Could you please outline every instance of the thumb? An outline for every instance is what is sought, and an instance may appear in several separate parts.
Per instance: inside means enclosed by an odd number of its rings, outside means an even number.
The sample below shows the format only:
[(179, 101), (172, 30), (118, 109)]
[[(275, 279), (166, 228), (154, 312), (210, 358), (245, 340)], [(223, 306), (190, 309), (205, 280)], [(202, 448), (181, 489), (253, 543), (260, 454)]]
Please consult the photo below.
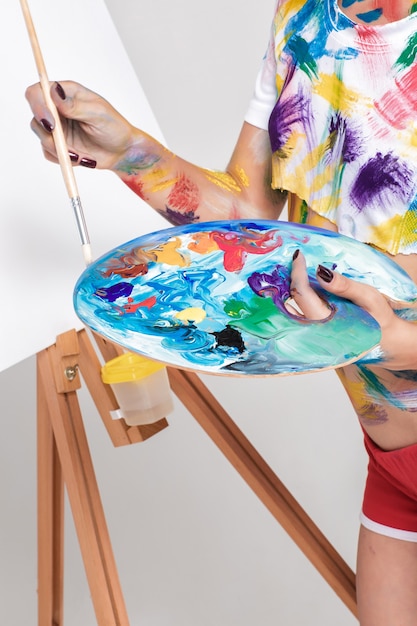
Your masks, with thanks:
[(334, 272), (323, 266), (319, 265), (316, 272), (318, 281), (321, 287), (333, 294), (351, 301), (365, 310), (378, 322), (381, 327), (386, 326), (392, 319), (395, 314), (388, 301), (377, 289), (369, 285), (361, 283)]

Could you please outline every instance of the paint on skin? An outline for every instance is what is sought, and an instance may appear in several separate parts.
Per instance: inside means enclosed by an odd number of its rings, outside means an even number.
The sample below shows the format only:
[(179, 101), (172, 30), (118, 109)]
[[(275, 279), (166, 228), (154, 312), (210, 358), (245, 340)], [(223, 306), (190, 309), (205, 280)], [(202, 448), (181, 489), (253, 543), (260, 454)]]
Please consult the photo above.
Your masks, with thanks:
[(358, 19), (367, 24), (378, 21), (380, 19), (383, 14), (383, 10), (380, 8), (363, 13), (357, 13), (356, 16)]
[(386, 407), (374, 402), (368, 398), (366, 391), (366, 385), (364, 381), (357, 378), (358, 374), (358, 369), (354, 366), (336, 370), (336, 372), (343, 385), (360, 420), (365, 425), (374, 425), (383, 424), (388, 421), (388, 413)]
[(177, 182), (176, 182), (168, 196), (168, 203), (170, 210), (182, 213), (190, 213), (195, 214), (198, 208), (200, 200), (200, 194), (197, 185), (190, 179), (184, 175), (181, 175)]
[(234, 172), (240, 186), (244, 188), (248, 188), (250, 184), (250, 181), (245, 169), (237, 165), (234, 168)]
[(162, 210), (158, 211), (161, 215), (169, 220), (173, 224), (178, 226), (195, 223), (199, 220), (199, 216), (195, 215), (193, 212), (181, 213), (182, 212), (172, 210), (170, 207), (166, 207), (162, 212)]
[(123, 160), (116, 165), (115, 170), (126, 174), (130, 176), (136, 175), (140, 172), (152, 168), (161, 160), (161, 156), (139, 148), (138, 147), (134, 147), (126, 154)]
[[(371, 7), (363, 12), (354, 13), (356, 18), (366, 23), (366, 24), (375, 23), (383, 17), (384, 19), (384, 23), (394, 22), (402, 19), (415, 11), (415, 3), (408, 12), (405, 12), (401, 2), (394, 0), (389, 1), (373, 0), (372, 3), (366, 3)], [(365, 0), (342, 0), (341, 5), (341, 9), (348, 9), (356, 4), (363, 3)]]
[(398, 409), (405, 411), (409, 411), (413, 412), (417, 411), (417, 387), (414, 389), (407, 389), (399, 391), (390, 391), (378, 376), (366, 367), (358, 365), (359, 376), (364, 384), (364, 392), (371, 402), (380, 405), (385, 403)]
[(214, 171), (208, 170), (204, 170), (205, 175), (208, 180), (212, 183), (225, 190), (236, 193), (241, 193), (241, 189), (234, 178), (230, 174), (226, 172)]
[(129, 177), (127, 178), (123, 178), (123, 182), (137, 195), (143, 200), (146, 201), (146, 197), (144, 191), (144, 182), (140, 178), (134, 177)]

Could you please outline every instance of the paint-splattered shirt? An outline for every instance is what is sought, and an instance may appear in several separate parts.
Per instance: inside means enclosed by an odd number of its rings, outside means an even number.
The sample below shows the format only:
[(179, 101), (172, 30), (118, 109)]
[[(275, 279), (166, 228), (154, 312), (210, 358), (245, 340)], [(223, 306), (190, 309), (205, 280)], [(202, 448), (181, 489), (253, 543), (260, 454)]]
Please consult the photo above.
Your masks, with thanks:
[(335, 224), (341, 233), (374, 245), (392, 254), (417, 252), (417, 13), (396, 22), (373, 27), (351, 22), (339, 9), (336, 0), (278, 0), (269, 49), (264, 59), (246, 119), (250, 123), (269, 130), (273, 155), (273, 186), (295, 193), (312, 209)]

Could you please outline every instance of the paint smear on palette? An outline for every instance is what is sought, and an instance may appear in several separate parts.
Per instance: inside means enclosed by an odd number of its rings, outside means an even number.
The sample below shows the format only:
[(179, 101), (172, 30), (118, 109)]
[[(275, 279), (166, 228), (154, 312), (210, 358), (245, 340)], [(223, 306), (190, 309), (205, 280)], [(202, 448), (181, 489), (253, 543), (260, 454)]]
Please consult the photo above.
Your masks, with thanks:
[[(367, 353), (379, 343), (380, 330), (374, 319), (354, 304), (321, 291), (315, 278), (315, 270), (319, 263), (375, 287), (395, 301), (411, 302), (417, 299), (416, 287), (405, 272), (381, 253), (352, 239), (321, 229), (286, 222), (266, 221), (219, 221), (174, 227), (137, 238), (109, 252), (86, 269), (74, 288), (74, 307), (80, 319), (96, 332), (128, 349), (177, 367), (215, 374), (261, 376), (294, 374), (339, 367)], [(303, 252), (312, 284), (329, 303), (332, 313), (326, 320), (312, 322), (288, 312), (283, 304), (288, 297), (292, 256), (297, 248)]]

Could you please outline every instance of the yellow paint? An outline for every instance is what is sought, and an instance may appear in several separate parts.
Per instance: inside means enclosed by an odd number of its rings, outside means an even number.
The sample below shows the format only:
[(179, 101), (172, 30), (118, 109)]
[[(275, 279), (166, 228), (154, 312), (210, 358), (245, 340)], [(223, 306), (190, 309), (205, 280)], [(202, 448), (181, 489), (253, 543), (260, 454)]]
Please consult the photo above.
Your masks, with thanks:
[(360, 418), (362, 416), (368, 420), (377, 419), (377, 414), (373, 411), (369, 411), (370, 406), (375, 403), (375, 400), (369, 395), (365, 381), (363, 381), (357, 378), (357, 371), (355, 366), (349, 366), (346, 368), (342, 368), (335, 370), (346, 390), (353, 407)]
[(189, 257), (179, 252), (178, 248), (181, 244), (181, 239), (177, 237), (157, 247), (146, 251), (145, 254), (157, 262), (182, 267), (190, 266), (190, 261)]
[(339, 110), (343, 115), (347, 115), (351, 109), (353, 105), (357, 105), (359, 98), (357, 92), (351, 89), (348, 89), (345, 84), (334, 75), (320, 74), (316, 82), (315, 80), (313, 86), (313, 91), (327, 101), (335, 110)]
[(169, 174), (169, 170), (164, 168), (156, 168), (156, 167), (151, 170), (147, 170), (142, 176), (142, 179), (145, 184), (149, 185), (151, 191), (157, 190), (158, 186), (168, 184), (175, 184), (175, 179), (170, 178)]
[(192, 241), (188, 244), (188, 248), (193, 251), (202, 254), (207, 254), (214, 251), (218, 250), (219, 248), (217, 244), (212, 237), (210, 232), (200, 232), (192, 234)]
[(155, 193), (160, 191), (164, 191), (165, 189), (173, 187), (178, 181), (180, 177), (175, 177), (177, 178), (167, 179), (153, 185), (151, 191)]
[(174, 316), (182, 321), (193, 322), (198, 324), (204, 320), (206, 316), (206, 312), (202, 308), (198, 307), (189, 307), (181, 311)]
[[(286, 171), (286, 163), (282, 156), (288, 154), (297, 155), (299, 142), (305, 142), (305, 135), (301, 133), (294, 134), (281, 151), (273, 156), (272, 165), (272, 187), (277, 188), (283, 188), (298, 195), (302, 199), (309, 200), (309, 206), (316, 212), (325, 216), (329, 209), (339, 206), (340, 200), (334, 192), (325, 196), (318, 192), (330, 185), (333, 190), (338, 171), (332, 165), (324, 166), (319, 173), (315, 172), (310, 183), (309, 173), (311, 168), (315, 169), (315, 164), (325, 161), (324, 157), (329, 147), (328, 140), (323, 142), (305, 156), (299, 164), (290, 172)], [(317, 199), (313, 198), (316, 193), (319, 197)]]
[(249, 177), (246, 172), (243, 168), (237, 165), (236, 165), (234, 169), (238, 181), (240, 182), (241, 186), (246, 188), (249, 187), (250, 182)]
[(398, 214), (374, 227), (370, 229), (371, 235), (371, 239), (374, 245), (384, 250), (388, 249), (390, 243), (394, 248), (392, 254), (398, 253), (399, 246), (403, 244), (406, 245), (409, 240), (411, 241), (415, 239), (415, 233), (417, 229), (417, 218), (413, 211), (408, 211), (404, 217)]
[(225, 172), (206, 170), (204, 170), (206, 176), (209, 181), (225, 190), (240, 193), (241, 189), (233, 177), (229, 173)]
[(353, 406), (359, 411), (361, 407), (366, 406), (368, 402), (366, 399), (367, 395), (366, 390), (366, 385), (364, 382), (357, 379), (355, 380), (347, 375), (348, 368), (344, 368), (336, 371), (348, 394)]

